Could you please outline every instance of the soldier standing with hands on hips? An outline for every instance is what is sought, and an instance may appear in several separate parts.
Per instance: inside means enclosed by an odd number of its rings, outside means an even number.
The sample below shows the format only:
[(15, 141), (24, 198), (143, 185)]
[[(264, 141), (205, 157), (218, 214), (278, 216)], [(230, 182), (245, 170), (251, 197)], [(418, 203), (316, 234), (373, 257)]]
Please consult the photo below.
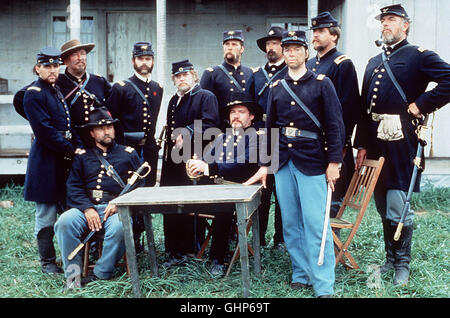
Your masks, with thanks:
[[(450, 102), (450, 66), (434, 52), (409, 44), (407, 38), (411, 22), (406, 11), (400, 4), (380, 8), (381, 13), (375, 18), (381, 22), (382, 52), (369, 60), (365, 70), (362, 91), (361, 119), (358, 121), (354, 147), (358, 149), (356, 168), (360, 167), (365, 158), (376, 159), (382, 156), (386, 159), (374, 192), (375, 204), (382, 221), (386, 254), (386, 262), (381, 267), (381, 273), (394, 269), (394, 285), (403, 285), (408, 283), (413, 229), (413, 211), (407, 211), (402, 232), (398, 241), (393, 240), (406, 200), (406, 194), (411, 184), (415, 192), (419, 192), (420, 182), (420, 171), (414, 184), (411, 183), (418, 143), (415, 123), (420, 119)], [(437, 82), (437, 86), (431, 90), (425, 91), (430, 82)]]
[[(272, 128), (280, 132), (279, 142), (271, 152), (279, 151), (279, 167), (274, 169), (277, 195), (279, 200), (282, 216), (284, 240), (292, 263), (292, 278), (290, 286), (294, 289), (313, 288), (316, 296), (323, 298), (334, 295), (335, 267), (335, 258), (330, 224), (328, 224), (323, 266), (317, 264), (320, 248), (326, 207), (327, 181), (332, 189), (339, 176), (339, 165), (342, 160), (342, 153), (344, 142), (344, 128), (340, 103), (331, 81), (323, 75), (317, 75), (305, 67), (308, 56), (308, 46), (304, 31), (285, 31), (282, 38), (283, 54), (289, 71), (283, 79), (273, 83), (268, 99), (266, 128), (268, 136), (267, 140), (271, 140)], [(260, 181), (265, 185), (269, 167), (262, 166), (255, 175), (244, 184), (250, 184)], [(323, 135), (326, 135), (327, 151), (324, 147)]]

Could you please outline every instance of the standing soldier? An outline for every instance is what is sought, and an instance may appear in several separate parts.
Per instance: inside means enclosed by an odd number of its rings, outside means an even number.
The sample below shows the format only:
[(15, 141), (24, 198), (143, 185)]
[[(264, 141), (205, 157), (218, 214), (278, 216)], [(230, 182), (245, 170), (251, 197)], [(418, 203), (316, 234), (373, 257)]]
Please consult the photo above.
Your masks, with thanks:
[[(186, 173), (185, 162), (194, 155), (193, 150), (200, 145), (194, 145), (195, 135), (201, 137), (207, 128), (219, 127), (219, 115), (216, 97), (209, 91), (202, 89), (198, 83), (199, 79), (192, 63), (187, 60), (172, 63), (172, 79), (177, 89), (176, 94), (170, 99), (167, 112), (167, 140), (164, 149), (161, 177), (161, 186), (169, 186), (188, 185), (192, 184)], [(194, 237), (194, 222), (193, 217), (185, 214), (164, 214), (164, 223), (165, 248), (170, 258), (163, 264), (167, 267), (181, 263), (187, 259), (186, 255), (195, 252)], [(187, 160), (181, 163), (174, 157), (174, 153), (181, 153)], [(203, 150), (203, 143), (199, 149)], [(199, 152), (198, 159), (202, 156)], [(198, 125), (193, 121), (199, 121)]]
[(89, 119), (88, 116), (90, 111), (94, 108), (104, 106), (106, 100), (110, 94), (111, 86), (105, 78), (96, 74), (91, 74), (86, 72), (87, 62), (87, 55), (96, 45), (92, 43), (86, 44), (81, 44), (79, 40), (71, 40), (61, 45), (61, 57), (66, 67), (65, 72), (58, 78), (57, 85), (60, 87), (66, 101), (70, 108), (71, 116), (74, 126), (78, 127), (87, 123)]
[[(324, 254), (324, 261), (322, 266), (317, 265), (321, 244), (321, 239), (325, 217), (327, 190), (327, 182), (333, 191), (334, 185), (339, 176), (339, 164), (342, 160), (342, 153), (344, 142), (344, 127), (342, 117), (342, 110), (336, 93), (331, 81), (323, 75), (318, 75), (307, 69), (305, 63), (308, 57), (307, 41), (304, 31), (285, 31), (282, 38), (283, 54), (289, 69), (284, 78), (274, 83), (269, 94), (266, 127), (268, 136), (267, 140), (271, 140), (272, 129), (277, 129), (280, 133), (278, 148), (272, 151), (279, 151), (279, 166), (275, 174), (276, 189), (282, 214), (283, 230), (286, 247), (290, 255), (292, 266), (292, 275), (291, 288), (296, 289), (312, 287), (317, 297), (329, 297), (334, 293), (335, 269), (335, 258), (330, 224), (328, 224)], [(245, 184), (249, 184), (262, 180), (264, 185), (269, 167), (263, 166)], [(323, 136), (326, 136), (327, 150), (325, 150)]]
[[(281, 45), (281, 40), (284, 29), (276, 26), (271, 28), (266, 36), (257, 40), (257, 45), (266, 55), (268, 61), (265, 66), (256, 68), (250, 77), (247, 83), (246, 89), (250, 95), (254, 98), (261, 108), (264, 114), (263, 120), (254, 123), (256, 128), (260, 128), (265, 126), (266, 109), (269, 92), (269, 86), (276, 81), (283, 78), (286, 74), (287, 70), (287, 66), (284, 60)], [(275, 182), (273, 175), (269, 175), (267, 179), (267, 188), (262, 190), (261, 204), (259, 208), (260, 232), (260, 243), (262, 247), (266, 245), (265, 237), (269, 216), (272, 193), (274, 194), (275, 202), (275, 215), (274, 219), (275, 233), (273, 239), (275, 248), (282, 248), (284, 241), (282, 231), (281, 213), (274, 187)]]
[(346, 138), (345, 143), (341, 176), (336, 184), (336, 189), (333, 194), (330, 213), (330, 217), (335, 217), (339, 209), (354, 172), (354, 159), (351, 139), (357, 119), (359, 100), (360, 100), (357, 76), (355, 68), (350, 58), (337, 50), (336, 47), (340, 38), (341, 30), (337, 20), (328, 12), (324, 12), (311, 19), (313, 34), (312, 44), (318, 53), (316, 56), (307, 61), (307, 67), (317, 74), (325, 74), (333, 83), (342, 107)]
[(26, 89), (23, 102), (25, 115), (29, 122), (35, 136), (30, 152), (24, 186), (24, 200), (36, 202), (35, 229), (34, 233), (37, 239), (42, 271), (46, 273), (62, 273), (61, 269), (55, 263), (56, 255), (53, 243), (54, 232), (53, 228), (58, 213), (62, 213), (65, 209), (66, 181), (72, 157), (76, 151), (80, 152), (81, 142), (72, 129), (71, 118), (68, 105), (64, 102), (63, 97), (56, 84), (59, 73), (59, 68), (62, 63), (59, 50), (54, 48), (43, 48), (37, 55), (37, 63), (33, 69), (39, 78)]
[[(374, 195), (375, 203), (382, 220), (386, 254), (386, 262), (381, 268), (382, 273), (394, 269), (394, 285), (406, 285), (409, 278), (409, 265), (411, 258), (411, 246), (413, 230), (413, 211), (408, 211), (399, 241), (393, 239), (406, 199), (406, 195), (411, 183), (416, 193), (420, 189), (420, 172), (413, 185), (412, 175), (418, 144), (415, 121), (420, 118), (436, 110), (450, 102), (450, 66), (434, 52), (409, 44), (407, 38), (411, 21), (402, 5), (394, 5), (381, 8), (381, 14), (376, 17), (381, 23), (381, 33), (383, 45), (383, 52), (370, 59), (365, 71), (362, 90), (362, 116), (357, 125), (355, 145), (358, 149), (356, 167), (360, 166), (365, 158), (378, 159), (381, 155), (386, 159)], [(425, 91), (430, 81), (439, 84), (430, 91)]]
[[(151, 42), (138, 42), (133, 45), (132, 58), (131, 60), (135, 71), (134, 75), (123, 81), (119, 81), (114, 84), (110, 95), (107, 101), (108, 107), (113, 117), (119, 119), (120, 123), (117, 142), (131, 147), (135, 149), (142, 160), (148, 162), (152, 169), (145, 181), (145, 186), (155, 186), (156, 180), (159, 148), (156, 143), (155, 138), (155, 131), (163, 93), (163, 89), (160, 84), (150, 78), (154, 64), (154, 54)], [(135, 244), (138, 252), (144, 250), (139, 239), (144, 229), (143, 215), (138, 214), (133, 217), (133, 229)]]
[(123, 81), (119, 81), (114, 84), (110, 95), (107, 102), (108, 107), (113, 117), (120, 119), (120, 127), (124, 135), (124, 139), (123, 143), (134, 148), (144, 161), (148, 162), (152, 168), (151, 172), (146, 180), (146, 186), (154, 186), (156, 182), (156, 170), (159, 150), (155, 140), (155, 131), (163, 93), (163, 89), (161, 85), (150, 78), (154, 64), (154, 54), (151, 42), (138, 42), (134, 44), (132, 55), (132, 63), (135, 70), (134, 75)]
[(240, 92), (246, 91), (245, 90), (246, 83), (252, 73), (252, 69), (241, 64), (241, 58), (244, 51), (244, 38), (241, 30), (232, 30), (223, 32), (223, 40), (224, 62), (220, 65), (213, 68), (210, 67), (205, 70), (201, 78), (200, 84), (202, 88), (213, 92), (217, 98), (221, 117), (221, 122), (220, 129), (230, 126), (225, 123), (229, 120), (223, 111), (223, 110), (229, 101), (231, 93), (235, 91)]

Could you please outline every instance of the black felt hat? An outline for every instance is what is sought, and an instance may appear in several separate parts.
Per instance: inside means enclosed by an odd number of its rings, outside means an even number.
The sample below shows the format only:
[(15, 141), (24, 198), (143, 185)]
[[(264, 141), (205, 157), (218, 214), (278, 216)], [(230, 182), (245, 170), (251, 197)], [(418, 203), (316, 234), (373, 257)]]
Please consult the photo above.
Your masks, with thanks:
[(263, 116), (263, 113), (261, 108), (256, 102), (251, 95), (245, 92), (233, 92), (230, 96), (229, 101), (223, 110), (225, 115), (228, 117), (230, 111), (233, 106), (237, 106), (240, 105), (245, 106), (250, 110), (248, 111), (254, 115), (253, 123), (261, 120)]
[(274, 26), (269, 29), (267, 36), (261, 38), (257, 40), (257, 44), (260, 49), (265, 52), (266, 52), (266, 42), (271, 39), (277, 39), (281, 40), (282, 39), (282, 35), (285, 30), (286, 29), (276, 26)]
[(107, 108), (103, 106), (101, 107), (95, 108), (91, 110), (88, 116), (88, 123), (84, 125), (80, 126), (80, 128), (90, 128), (112, 124), (118, 123), (120, 121), (117, 119), (113, 119), (111, 114)]

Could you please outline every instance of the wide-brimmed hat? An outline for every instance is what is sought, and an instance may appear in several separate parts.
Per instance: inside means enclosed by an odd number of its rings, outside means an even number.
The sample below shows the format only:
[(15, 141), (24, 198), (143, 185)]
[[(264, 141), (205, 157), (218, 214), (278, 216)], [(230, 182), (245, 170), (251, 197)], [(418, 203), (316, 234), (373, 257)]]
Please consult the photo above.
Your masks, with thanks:
[(88, 53), (95, 47), (94, 43), (83, 44), (78, 40), (70, 40), (62, 45), (61, 48), (61, 58), (63, 59), (68, 56), (72, 53), (78, 50), (83, 49)]
[(245, 92), (233, 92), (230, 96), (229, 101), (223, 109), (223, 112), (227, 119), (232, 107), (237, 106), (245, 106), (250, 110), (248, 111), (254, 115), (253, 123), (262, 120), (263, 114), (262, 108), (256, 102), (251, 95)]
[(285, 30), (284, 28), (276, 26), (274, 26), (269, 29), (267, 36), (261, 38), (256, 41), (259, 48), (264, 52), (266, 52), (266, 42), (270, 39), (277, 39), (281, 40), (282, 39), (282, 35)]
[(112, 124), (118, 123), (120, 121), (117, 119), (113, 119), (111, 114), (107, 108), (103, 106), (101, 107), (95, 108), (91, 110), (88, 116), (88, 123), (78, 127), (81, 128), (90, 128)]

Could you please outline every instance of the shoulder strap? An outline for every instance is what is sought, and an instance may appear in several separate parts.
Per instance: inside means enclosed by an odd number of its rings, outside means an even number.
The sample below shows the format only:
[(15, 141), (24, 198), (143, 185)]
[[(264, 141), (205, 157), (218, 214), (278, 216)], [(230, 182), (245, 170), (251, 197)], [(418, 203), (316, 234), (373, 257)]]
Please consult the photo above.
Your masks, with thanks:
[(140, 89), (130, 80), (126, 79), (128, 80), (125, 80), (125, 82), (129, 83), (136, 91), (140, 96), (146, 103), (149, 107), (150, 105), (150, 104), (148, 100), (144, 95)]
[(218, 66), (231, 81), (233, 81), (233, 83), (238, 89), (238, 90), (242, 92), (243, 90), (242, 88), (234, 77), (229, 74), (223, 65), (218, 65)]
[(108, 161), (101, 155), (99, 153), (96, 149), (93, 149), (94, 152), (96, 156), (103, 165), (104, 165), (107, 172), (106, 174), (109, 176), (111, 176), (123, 189), (125, 186), (125, 184), (120, 177), (117, 172), (112, 165), (110, 165)]
[(260, 91), (258, 92), (258, 96), (260, 96), (264, 91), (271, 83), (274, 79), (275, 80), (280, 73), (287, 68), (287, 65), (285, 65), (285, 66), (272, 76), (272, 78), (269, 77), (265, 69), (263, 68), (261, 68), (267, 80), (267, 81)]
[(383, 52), (382, 55), (383, 64), (389, 77), (393, 83), (400, 95), (403, 100), (406, 104), (408, 104), (406, 96), (403, 90), (398, 82), (395, 77), (389, 65), (388, 60), (386, 56), (385, 52)]
[(321, 129), (321, 125), (318, 119), (317, 118), (307, 107), (300, 99), (291, 89), (288, 85), (285, 79), (282, 79), (280, 82), (285, 89), (294, 100), (311, 119), (316, 125), (319, 129)]

